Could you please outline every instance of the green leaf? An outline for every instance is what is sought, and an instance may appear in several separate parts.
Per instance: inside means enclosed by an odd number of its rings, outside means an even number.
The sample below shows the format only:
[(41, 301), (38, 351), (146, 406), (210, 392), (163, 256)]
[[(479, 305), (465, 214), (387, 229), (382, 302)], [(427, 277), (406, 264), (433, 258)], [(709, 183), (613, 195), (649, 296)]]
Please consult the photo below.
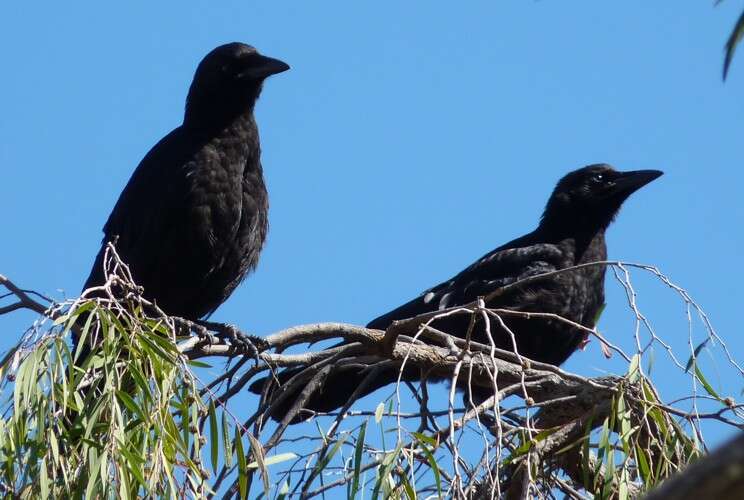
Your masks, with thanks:
[(410, 433), (415, 437), (417, 441), (424, 443), (432, 447), (432, 449), (437, 449), (438, 445), (437, 441), (433, 438), (422, 433), (415, 432)]
[(725, 46), (725, 56), (723, 70), (723, 79), (726, 80), (734, 54), (739, 43), (744, 35), (744, 12), (742, 12), (730, 34)]
[(47, 470), (48, 465), (45, 457), (40, 464), (40, 479), (39, 477), (41, 497), (45, 499), (50, 497), (50, 483)]
[(709, 395), (721, 401), (723, 400), (712, 387), (704, 376), (698, 365), (694, 362), (694, 367), (695, 373), (697, 377)]
[[(426, 442), (421, 441), (421, 437), (426, 438), (433, 443), (436, 443), (433, 439), (429, 437), (419, 433), (413, 433), (414, 435), (422, 444), (421, 449), (426, 458), (430, 468), (434, 475), (435, 481), (437, 488), (438, 497), (442, 498), (441, 482), (440, 471), (437, 463), (433, 455), (426, 444)], [(432, 448), (434, 448), (435, 444), (432, 444)]]
[(283, 500), (287, 497), (286, 496), (289, 491), (289, 485), (288, 481), (285, 480), (282, 484), (278, 493), (277, 500)]
[(211, 461), (212, 465), (212, 470), (216, 475), (218, 462), (219, 448), (219, 432), (216, 413), (216, 409), (213, 400), (210, 400), (208, 410), (209, 414), (210, 432)]
[(400, 473), (399, 476), (401, 480), (404, 489), (409, 500), (413, 500), (416, 499), (416, 493), (414, 489), (410, 483), (406, 474), (404, 473)]
[[(146, 351), (149, 356), (155, 357), (159, 360), (164, 361), (172, 365), (174, 364), (171, 355), (161, 347), (162, 343), (154, 337), (155, 336), (148, 338), (143, 335), (139, 337), (142, 344), (142, 348)], [(155, 360), (151, 358), (150, 362), (154, 362)]]
[(523, 442), (510, 455), (504, 462), (504, 464), (508, 464), (529, 452), (533, 445), (540, 442), (560, 429), (560, 426), (543, 430), (533, 436), (531, 440), (525, 435), (523, 438)]
[(166, 467), (164, 470), (168, 483), (171, 493), (171, 497), (176, 498), (179, 490), (173, 477), (170, 467)]
[(129, 478), (129, 474), (125, 474), (120, 469), (116, 472), (121, 476), (121, 480), (119, 486), (119, 498), (122, 500), (130, 500), (130, 496), (129, 491), (131, 487)]
[(59, 452), (59, 446), (57, 438), (55, 432), (48, 432), (48, 438), (49, 442), (52, 453), (53, 460), (55, 465), (58, 465), (60, 457)]
[(117, 390), (116, 393), (117, 399), (129, 409), (132, 413), (137, 415), (143, 422), (148, 420), (143, 410), (129, 394), (121, 390)]
[(108, 450), (104, 450), (101, 456), (100, 466), (100, 475), (104, 493), (109, 485), (109, 478), (108, 474), (109, 462), (109, 457)]
[(590, 470), (589, 461), (589, 445), (591, 434), (591, 430), (593, 426), (594, 415), (591, 415), (586, 425), (586, 432), (584, 436), (584, 442), (582, 448), (582, 464), (581, 468), (583, 485), (587, 491), (591, 491), (591, 485), (589, 481), (589, 474)]
[(70, 314), (64, 314), (54, 319), (52, 323), (55, 326), (64, 323), (71, 317)]
[(636, 382), (640, 375), (640, 354), (635, 354), (631, 359), (629, 366), (628, 373), (628, 378), (630, 382)]
[(89, 448), (87, 473), (87, 484), (85, 492), (85, 500), (92, 500), (96, 491), (96, 486), (99, 481), (100, 465), (104, 455), (98, 457), (94, 448)]
[(264, 488), (264, 492), (267, 497), (269, 496), (269, 490), (270, 486), (269, 481), (269, 475), (267, 466), (264, 460), (264, 449), (260, 442), (250, 433), (246, 433), (254, 456), (256, 460), (256, 464), (261, 476)]
[(232, 467), (232, 459), (233, 455), (232, 453), (233, 447), (230, 439), (229, 432), (229, 424), (227, 420), (226, 412), (222, 411), (222, 430), (223, 448), (225, 451), (224, 455), (226, 468)]
[(210, 368), (213, 366), (209, 364), (208, 363), (196, 360), (187, 360), (187, 364), (191, 366), (202, 368)]
[(629, 496), (628, 489), (628, 484), (629, 480), (626, 467), (624, 467), (621, 474), (619, 482), (619, 489), (618, 494), (619, 500), (628, 500)]
[(375, 413), (375, 422), (379, 424), (381, 421), (383, 416), (384, 408), (384, 402), (380, 402), (376, 408)]
[(348, 437), (348, 433), (344, 433), (338, 438), (329, 452), (324, 456), (319, 461), (316, 466), (314, 471), (314, 475), (319, 475), (325, 468), (328, 464), (332, 458), (338, 451)]
[(378, 469), (378, 475), (375, 486), (373, 490), (371, 498), (376, 499), (379, 497), (380, 489), (383, 485), (383, 482), (387, 481), (390, 475), (392, 469), (396, 463), (396, 459), (404, 443), (398, 443), (398, 444), (393, 452), (387, 454), (383, 460), (381, 465)]
[(707, 345), (710, 339), (707, 338), (702, 342), (694, 349), (693, 353), (688, 360), (685, 369), (685, 373), (689, 372), (690, 368), (692, 367), (703, 348)]
[(614, 486), (613, 475), (615, 471), (614, 462), (614, 453), (608, 452), (606, 456), (606, 464), (604, 472), (604, 482), (602, 490), (602, 494), (603, 498), (610, 498)]
[(653, 366), (654, 368), (655, 360), (655, 351), (652, 345), (651, 347), (648, 351), (647, 360), (647, 366), (646, 373), (648, 377), (651, 377)]
[(605, 417), (603, 424), (600, 434), (598, 442), (598, 455), (599, 461), (600, 463), (606, 454), (611, 453), (609, 439), (610, 432), (609, 431), (609, 419)]
[(235, 435), (234, 440), (238, 466), (238, 478), (240, 498), (244, 499), (247, 498), (247, 477), (246, 458), (243, 446), (240, 426), (236, 424), (235, 427)]
[(151, 389), (144, 375), (141, 371), (139, 366), (132, 364), (129, 368), (128, 372), (132, 377), (139, 390), (140, 393), (148, 404), (153, 404), (153, 401), (151, 393)]
[(645, 485), (649, 485), (651, 479), (650, 468), (644, 450), (640, 446), (636, 444), (635, 449), (635, 456), (637, 465), (638, 465), (642, 480)]
[(354, 456), (354, 473), (350, 497), (354, 498), (359, 490), (360, 478), (360, 472), (361, 468), (363, 451), (364, 449), (367, 420), (362, 425), (359, 433), (357, 437)]
[(129, 451), (123, 443), (119, 443), (120, 444), (118, 451), (126, 460), (127, 469), (132, 473), (137, 481), (145, 488), (147, 488), (147, 484), (143, 475), (142, 470), (144, 463), (143, 458)]
[[(298, 455), (292, 452), (286, 452), (280, 454), (272, 455), (263, 459), (263, 465), (269, 467), (267, 466), (298, 458)], [(259, 468), (259, 463), (256, 461), (247, 464), (247, 469), (254, 469)]]

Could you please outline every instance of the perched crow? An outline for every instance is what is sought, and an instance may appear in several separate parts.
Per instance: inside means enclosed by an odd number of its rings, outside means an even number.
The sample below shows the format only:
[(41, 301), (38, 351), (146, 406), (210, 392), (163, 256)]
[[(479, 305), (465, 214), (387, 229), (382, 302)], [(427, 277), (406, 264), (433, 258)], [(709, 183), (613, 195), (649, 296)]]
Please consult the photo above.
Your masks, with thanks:
[[(559, 181), (548, 202), (537, 229), (490, 252), (452, 278), (428, 290), (418, 297), (370, 322), (367, 327), (384, 330), (395, 321), (439, 310), (468, 304), (500, 288), (525, 278), (582, 264), (606, 260), (605, 231), (628, 196), (638, 189), (662, 175), (661, 171), (651, 170), (619, 172), (607, 165), (591, 165), (568, 174)], [(592, 329), (597, 316), (604, 303), (605, 266), (589, 266), (542, 278), (486, 301), (486, 306), (526, 312), (552, 313)], [(586, 333), (561, 321), (534, 317), (529, 319), (502, 315), (506, 325), (514, 334), (519, 355), (541, 362), (560, 365), (577, 349)], [(367, 374), (357, 369), (349, 369), (331, 373), (326, 379), (321, 390), (310, 398), (305, 407), (310, 410), (326, 412), (343, 406)], [(453, 315), (432, 321), (433, 328), (464, 338), (471, 320), (471, 315)], [(495, 321), (490, 321), (491, 335), (497, 348), (514, 351), (512, 337)], [(381, 374), (366, 390), (365, 395), (395, 381), (399, 374), (392, 370)], [(482, 318), (477, 318), (472, 335), (473, 340), (489, 345)], [(291, 405), (293, 397), (271, 416), (280, 420)], [(279, 382), (285, 382), (300, 369), (290, 369), (280, 373)], [(259, 381), (252, 386), (253, 392), (260, 392), (264, 381)], [(417, 378), (416, 372), (404, 374), (404, 379)]]
[(107, 241), (113, 241), (121, 258), (130, 266), (135, 282), (143, 287), (145, 297), (154, 301), (168, 314), (195, 320), (211, 313), (228, 298), (248, 272), (256, 266), (267, 232), (268, 197), (262, 174), (259, 137), (253, 111), (265, 78), (290, 69), (284, 62), (261, 55), (253, 47), (240, 43), (231, 43), (214, 48), (199, 64), (187, 96), (183, 124), (161, 139), (141, 161), (120, 196), (104, 227), (103, 243), (84, 288), (104, 284), (103, 256)]

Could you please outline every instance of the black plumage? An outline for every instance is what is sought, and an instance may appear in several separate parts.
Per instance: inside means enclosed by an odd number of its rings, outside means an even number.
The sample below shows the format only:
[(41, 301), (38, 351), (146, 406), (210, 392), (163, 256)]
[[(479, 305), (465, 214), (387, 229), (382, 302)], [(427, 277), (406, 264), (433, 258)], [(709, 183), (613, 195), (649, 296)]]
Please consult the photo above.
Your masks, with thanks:
[(183, 123), (158, 142), (143, 158), (124, 189), (105, 225), (103, 243), (85, 285), (85, 289), (104, 283), (103, 257), (107, 241), (114, 241), (118, 253), (131, 270), (136, 283), (143, 287), (143, 294), (169, 314), (195, 320), (213, 312), (256, 265), (267, 233), (268, 197), (262, 174), (259, 135), (253, 112), (265, 78), (290, 68), (284, 62), (261, 55), (253, 47), (240, 43), (230, 43), (214, 48), (199, 64), (188, 93)]
[[(396, 321), (435, 311), (468, 304), (500, 288), (526, 278), (583, 264), (607, 260), (605, 231), (628, 196), (663, 173), (652, 170), (619, 172), (601, 163), (570, 172), (559, 181), (549, 200), (537, 229), (488, 253), (454, 277), (426, 291), (416, 298), (370, 322), (367, 327), (384, 330)], [(604, 302), (605, 266), (587, 266), (536, 280), (487, 300), (486, 307), (528, 312), (552, 313), (591, 329)], [(503, 320), (514, 335), (519, 354), (536, 361), (560, 365), (578, 348), (586, 333), (560, 320), (533, 317), (529, 319), (504, 315)], [(316, 411), (330, 411), (344, 405), (366, 375), (356, 368), (330, 373), (321, 390), (312, 396), (304, 407)], [(437, 329), (464, 338), (471, 320), (470, 315), (454, 315), (434, 320), (430, 325)], [(514, 342), (508, 332), (495, 321), (490, 321), (491, 336), (497, 348), (513, 351)], [(395, 381), (398, 376), (396, 371), (381, 374), (367, 389), (366, 394)], [(472, 339), (490, 346), (482, 318), (477, 318), (472, 334)], [(280, 382), (288, 380), (298, 370), (288, 370), (279, 375)], [(288, 403), (273, 415), (279, 419), (293, 398), (289, 398)], [(416, 378), (419, 372), (406, 373), (404, 378)], [(264, 384), (259, 382), (252, 387), (256, 392)]]

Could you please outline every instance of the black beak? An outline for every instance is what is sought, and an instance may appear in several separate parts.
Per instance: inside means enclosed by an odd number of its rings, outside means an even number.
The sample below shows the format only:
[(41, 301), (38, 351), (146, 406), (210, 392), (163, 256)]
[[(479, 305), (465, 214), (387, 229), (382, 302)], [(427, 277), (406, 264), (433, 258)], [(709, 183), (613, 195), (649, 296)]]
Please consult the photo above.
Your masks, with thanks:
[(239, 78), (246, 80), (261, 80), (273, 75), (286, 71), (291, 68), (289, 65), (280, 60), (258, 54), (254, 54), (250, 59), (250, 67), (247, 68), (239, 74)]
[(640, 170), (636, 171), (621, 172), (619, 176), (615, 178), (615, 183), (614, 190), (625, 195), (629, 195), (654, 180), (663, 175), (663, 171), (653, 170)]

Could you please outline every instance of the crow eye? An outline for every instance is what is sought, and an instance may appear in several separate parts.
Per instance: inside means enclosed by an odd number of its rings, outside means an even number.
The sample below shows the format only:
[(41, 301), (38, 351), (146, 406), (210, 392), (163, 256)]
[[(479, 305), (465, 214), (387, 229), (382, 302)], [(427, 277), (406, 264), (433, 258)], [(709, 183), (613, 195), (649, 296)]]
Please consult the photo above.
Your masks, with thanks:
[(597, 173), (592, 176), (591, 181), (595, 183), (600, 183), (604, 181), (604, 174), (600, 173)]

